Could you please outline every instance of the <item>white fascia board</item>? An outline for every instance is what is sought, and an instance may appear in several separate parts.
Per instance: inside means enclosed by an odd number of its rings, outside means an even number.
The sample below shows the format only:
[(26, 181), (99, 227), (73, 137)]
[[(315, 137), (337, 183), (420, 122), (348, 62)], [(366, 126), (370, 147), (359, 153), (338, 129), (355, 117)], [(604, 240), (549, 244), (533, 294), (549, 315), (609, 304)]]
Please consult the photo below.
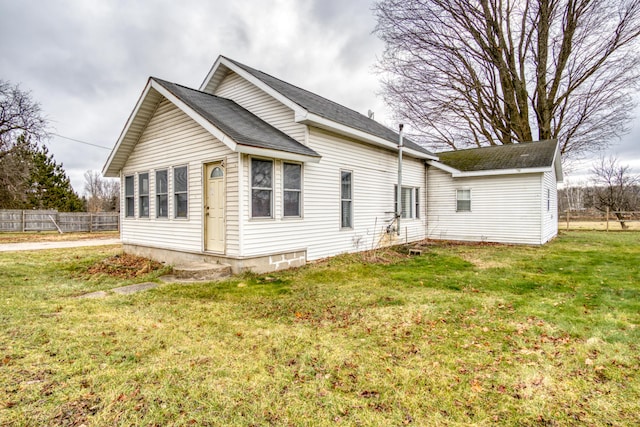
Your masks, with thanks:
[[(294, 120), (298, 123), (317, 126), (317, 127), (333, 131), (340, 134), (381, 147), (397, 151), (399, 146), (391, 142), (368, 133), (336, 122), (305, 111), (303, 115), (296, 113)], [(402, 152), (416, 158), (433, 160), (437, 160), (437, 157), (410, 149), (405, 146)]]
[(300, 113), (306, 113), (305, 109), (280, 93), (232, 62), (221, 56), (220, 56), (212, 68), (204, 83), (201, 86), (201, 90), (206, 87), (220, 65), (223, 65), (254, 85), (289, 108), (293, 110), (296, 115)]
[(453, 175), (456, 174), (460, 173), (460, 171), (454, 168), (448, 166), (444, 164), (437, 161), (427, 161), (427, 165), (435, 167), (449, 173)]
[(548, 172), (552, 170), (550, 167), (545, 167), (543, 168), (532, 168), (510, 169), (487, 170), (485, 171), (475, 171), (463, 172), (461, 171), (456, 174), (452, 174), (454, 178), (459, 177), (473, 177), (484, 176), (507, 175), (528, 174), (537, 173), (541, 173)]
[(250, 146), (238, 144), (236, 150), (237, 152), (256, 156), (280, 159), (294, 161), (298, 162), (319, 163), (322, 157), (311, 156), (270, 149)]
[(136, 118), (141, 107), (145, 101), (151, 88), (151, 80), (150, 78), (138, 100), (134, 109), (130, 115), (123, 129), (102, 170), (103, 177), (119, 177), (119, 171), (110, 171), (111, 164), (114, 159), (116, 154), (120, 149), (127, 135), (132, 124)]
[(205, 91), (206, 87), (209, 83), (215, 74), (220, 65), (220, 63), (223, 58), (220, 54), (212, 66), (209, 72), (200, 86), (199, 91)]
[(461, 171), (436, 161), (428, 161), (427, 164), (433, 166), (451, 174), (453, 178), (478, 177), (485, 176), (508, 175), (539, 173), (551, 172), (552, 168), (551, 167), (533, 168), (505, 169), (500, 169), (476, 171)]
[(151, 81), (151, 86), (163, 96), (175, 105), (192, 119), (225, 145), (233, 151), (236, 151), (237, 143), (215, 126), (170, 92), (161, 85), (152, 80)]

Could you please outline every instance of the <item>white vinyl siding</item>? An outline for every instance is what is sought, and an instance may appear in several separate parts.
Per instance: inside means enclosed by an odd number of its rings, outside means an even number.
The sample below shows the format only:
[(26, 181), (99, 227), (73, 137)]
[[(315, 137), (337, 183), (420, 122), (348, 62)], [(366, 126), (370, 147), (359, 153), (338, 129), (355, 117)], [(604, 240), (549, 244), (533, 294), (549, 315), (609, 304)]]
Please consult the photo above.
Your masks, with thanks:
[[(428, 226), (428, 234), (430, 238), (441, 239), (531, 244), (540, 244), (542, 196), (541, 187), (542, 173), (460, 178), (452, 178), (450, 174), (433, 166), (428, 168), (427, 184)], [(456, 189), (471, 189), (472, 206), (470, 212), (457, 212)]]
[(241, 77), (235, 73), (231, 72), (220, 84), (215, 91), (215, 95), (230, 99), (271, 125), (288, 135), (299, 142), (306, 144), (306, 126), (295, 122), (294, 119), (294, 111), (289, 108)]
[[(171, 103), (164, 99), (159, 105), (122, 170), (125, 177), (143, 171), (150, 171), (150, 188), (155, 189), (155, 170), (169, 170), (168, 206), (169, 220), (152, 218), (144, 221), (128, 219), (122, 223), (121, 236), (123, 243), (194, 252), (203, 251), (203, 164), (213, 161), (225, 160), (227, 193), (225, 212), (226, 212), (227, 254), (236, 256), (239, 251), (238, 240), (239, 236), (237, 184), (238, 176), (238, 156)], [(188, 219), (175, 219), (173, 168), (187, 165), (188, 209)], [(156, 197), (151, 197), (150, 212), (156, 212)]]
[[(312, 260), (347, 252), (361, 251), (390, 244), (424, 239), (426, 230), (424, 205), (419, 207), (421, 219), (403, 220), (400, 237), (393, 233), (385, 233), (387, 222), (393, 215), (394, 186), (397, 178), (397, 153), (358, 142), (315, 128), (309, 128), (309, 146), (322, 155), (321, 163), (304, 163), (304, 184), (303, 218), (291, 222), (283, 217), (283, 197), (274, 197), (274, 221), (250, 221), (250, 163), (248, 155), (243, 157), (243, 184), (241, 196), (248, 208), (244, 209), (242, 227), (243, 233), (242, 256), (251, 256), (298, 250), (307, 250), (307, 259)], [(408, 186), (419, 188), (421, 198), (425, 201), (425, 167), (422, 161), (406, 156), (403, 163), (403, 182)], [(352, 171), (352, 191), (353, 209), (351, 229), (341, 229), (341, 171)], [(275, 188), (283, 188), (282, 161), (275, 159)]]

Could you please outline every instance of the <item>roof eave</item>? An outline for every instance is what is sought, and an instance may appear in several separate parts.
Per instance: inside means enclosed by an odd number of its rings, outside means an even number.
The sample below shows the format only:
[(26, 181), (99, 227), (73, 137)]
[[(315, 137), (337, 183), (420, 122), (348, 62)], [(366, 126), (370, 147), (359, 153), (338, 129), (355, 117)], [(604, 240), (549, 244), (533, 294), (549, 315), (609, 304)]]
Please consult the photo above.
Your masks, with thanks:
[[(305, 114), (296, 114), (294, 120), (298, 123), (310, 125), (356, 139), (380, 147), (396, 151), (398, 150), (398, 144), (345, 125), (341, 124), (329, 119), (305, 111)], [(405, 146), (402, 152), (415, 158), (427, 160), (438, 160), (436, 156), (408, 148)]]
[(529, 174), (550, 172), (553, 170), (553, 166), (545, 167), (523, 168), (495, 169), (472, 171), (461, 171), (437, 161), (429, 161), (428, 164), (438, 168), (451, 174), (453, 178), (479, 177), (486, 176), (509, 175)]
[(238, 144), (235, 151), (241, 153), (255, 156), (271, 158), (275, 158), (283, 160), (287, 160), (296, 162), (311, 163), (319, 163), (321, 159), (321, 156), (308, 155), (284, 151)]
[(306, 112), (304, 108), (283, 95), (253, 75), (223, 56), (219, 56), (204, 81), (199, 90), (208, 93), (213, 94), (221, 80), (216, 81), (215, 77), (218, 70), (224, 67), (234, 72), (271, 96), (286, 106), (292, 109), (296, 114)]
[[(120, 171), (124, 165), (128, 153), (123, 156), (122, 149), (132, 149), (142, 133), (131, 129), (136, 123), (143, 128), (153, 114), (152, 110), (150, 113), (141, 114), (144, 104), (157, 103), (157, 99), (150, 99), (150, 93), (152, 86), (152, 80), (150, 78), (142, 92), (120, 135), (105, 164), (102, 170), (103, 177), (118, 177)], [(144, 125), (140, 122), (145, 122)]]

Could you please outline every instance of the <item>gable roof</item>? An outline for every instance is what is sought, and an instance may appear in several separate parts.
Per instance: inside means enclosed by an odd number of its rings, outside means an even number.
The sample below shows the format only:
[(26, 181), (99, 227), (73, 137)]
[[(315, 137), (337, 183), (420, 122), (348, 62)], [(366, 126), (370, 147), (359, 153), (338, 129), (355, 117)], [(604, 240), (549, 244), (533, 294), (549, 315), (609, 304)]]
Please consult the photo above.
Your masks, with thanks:
[(248, 111), (231, 100), (195, 90), (181, 85), (156, 78), (151, 78), (160, 84), (238, 144), (287, 152), (314, 157), (321, 157), (318, 153), (285, 134)]
[(320, 160), (320, 155), (267, 123), (232, 101), (156, 78), (149, 79), (116, 144), (103, 168), (103, 176), (108, 177), (116, 177), (142, 135), (158, 104), (163, 98), (167, 99), (233, 151), (297, 161), (309, 161), (316, 162)]
[[(228, 68), (257, 85), (284, 103), (295, 111), (297, 122), (331, 130), (349, 136), (392, 149), (397, 149), (399, 134), (374, 120), (353, 110), (318, 95), (226, 57), (220, 55), (199, 90), (213, 93)], [(404, 137), (404, 146), (408, 153), (414, 156), (427, 159), (437, 159), (436, 155), (425, 148)]]
[(450, 172), (455, 176), (473, 176), (497, 174), (520, 173), (542, 172), (556, 168), (557, 179), (562, 180), (562, 172), (557, 140), (545, 140), (540, 141), (476, 148), (437, 153), (439, 162), (428, 162), (434, 166), (439, 167)]

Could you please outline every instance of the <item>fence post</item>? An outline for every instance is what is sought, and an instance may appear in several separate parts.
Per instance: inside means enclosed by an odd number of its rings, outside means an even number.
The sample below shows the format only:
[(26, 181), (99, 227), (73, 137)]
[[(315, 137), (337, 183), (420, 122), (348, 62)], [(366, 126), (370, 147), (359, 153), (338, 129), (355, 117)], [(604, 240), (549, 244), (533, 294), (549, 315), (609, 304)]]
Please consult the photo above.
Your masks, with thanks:
[(25, 212), (26, 211), (22, 210), (22, 216), (21, 231), (24, 232), (25, 230), (25, 220), (26, 222), (25, 215), (26, 217)]
[(90, 234), (93, 230), (93, 214), (91, 213), (89, 213), (89, 232)]
[(566, 210), (566, 228), (567, 232), (569, 230), (570, 218), (570, 211), (568, 210)]
[(608, 233), (609, 229), (609, 207), (606, 207), (606, 230)]

